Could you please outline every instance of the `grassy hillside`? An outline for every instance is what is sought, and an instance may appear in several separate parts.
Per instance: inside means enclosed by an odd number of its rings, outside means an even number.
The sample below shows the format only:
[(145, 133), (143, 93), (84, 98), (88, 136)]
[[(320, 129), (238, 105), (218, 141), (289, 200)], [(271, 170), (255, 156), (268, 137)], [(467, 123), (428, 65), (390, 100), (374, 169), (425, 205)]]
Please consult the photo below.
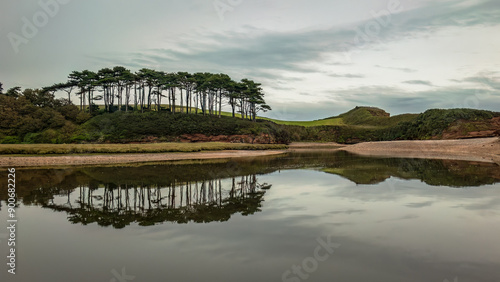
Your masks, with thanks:
[[(434, 109), (421, 114), (406, 114), (393, 116), (381, 109), (370, 107), (357, 107), (345, 113), (325, 119), (310, 121), (282, 121), (259, 117), (256, 123), (240, 117), (233, 118), (231, 113), (223, 112), (221, 117), (195, 114), (195, 108), (191, 114), (179, 113), (148, 111), (142, 113), (137, 111), (106, 113), (98, 110), (91, 114), (82, 112), (72, 104), (50, 99), (38, 101), (40, 97), (25, 91), (24, 95), (18, 96), (0, 95), (0, 144), (75, 143), (119, 143), (142, 142), (175, 142), (180, 140), (238, 142), (273, 143), (287, 143), (294, 141), (353, 143), (367, 141), (428, 139), (500, 136), (500, 113), (495, 112), (467, 109), (454, 109), (450, 110)], [(216, 138), (209, 138), (205, 136), (220, 136)]]
[(310, 121), (286, 121), (267, 118), (261, 117), (263, 118), (258, 118), (260, 119), (269, 121), (273, 122), (277, 124), (285, 125), (298, 126), (308, 127), (319, 126), (335, 126), (344, 125), (343, 120), (340, 118), (330, 118), (318, 120)]
[(286, 143), (289, 141), (282, 138), (281, 134), (283, 130), (282, 126), (269, 122), (260, 121), (254, 122), (247, 120), (225, 116), (220, 118), (191, 114), (173, 114), (166, 112), (147, 112), (143, 113), (135, 112), (117, 112), (110, 114), (103, 114), (93, 118), (81, 126), (73, 138), (74, 141), (97, 142), (133, 142), (140, 141), (150, 137), (159, 138), (159, 141), (174, 141), (180, 136), (186, 134), (203, 134), (208, 136), (227, 135), (252, 135), (267, 134), (272, 136), (277, 143)]
[[(437, 109), (429, 110), (421, 114), (406, 114), (390, 117), (388, 113), (380, 109), (368, 107), (358, 107), (346, 113), (324, 120), (335, 120), (339, 125), (329, 126), (324, 125), (307, 127), (290, 125), (287, 126), (292, 141), (314, 141), (348, 143), (353, 143), (369, 141), (409, 140), (438, 139), (443, 138), (443, 133), (451, 131), (455, 132), (454, 138), (476, 137), (481, 135), (471, 135), (470, 132), (483, 130), (486, 134), (481, 136), (495, 136), (495, 132), (500, 132), (500, 128), (494, 118), (500, 117), (500, 113), (496, 112), (468, 109), (453, 109), (447, 110)], [(460, 128), (460, 134), (456, 134), (456, 128)]]
[[(500, 117), (500, 113), (482, 110), (466, 109), (451, 109), (447, 110), (441, 109), (431, 109), (419, 115), (413, 120), (402, 122), (381, 133), (380, 138), (382, 140), (393, 140), (397, 139), (408, 140), (429, 139), (432, 138), (437, 139), (441, 138), (444, 131), (453, 126), (458, 122), (465, 124), (472, 123), (483, 125), (487, 128), (490, 127), (489, 124), (493, 118)], [(464, 131), (461, 134), (465, 136), (470, 132), (476, 130), (476, 128), (481, 126), (476, 126)]]
[(346, 113), (339, 115), (338, 118), (341, 118), (344, 124), (348, 125), (359, 126), (389, 127), (394, 126), (401, 122), (408, 122), (413, 120), (418, 117), (418, 114), (407, 114), (399, 115), (391, 117), (390, 114), (381, 109), (376, 108), (372, 107), (357, 107), (352, 110)]
[(351, 126), (372, 127), (384, 127), (393, 126), (401, 122), (411, 121), (419, 115), (417, 114), (404, 114), (391, 117), (384, 110), (372, 107), (357, 107), (349, 111), (340, 115), (323, 119), (311, 121), (285, 121), (266, 118), (261, 118), (263, 119), (271, 121), (278, 124), (310, 127), (319, 126)]

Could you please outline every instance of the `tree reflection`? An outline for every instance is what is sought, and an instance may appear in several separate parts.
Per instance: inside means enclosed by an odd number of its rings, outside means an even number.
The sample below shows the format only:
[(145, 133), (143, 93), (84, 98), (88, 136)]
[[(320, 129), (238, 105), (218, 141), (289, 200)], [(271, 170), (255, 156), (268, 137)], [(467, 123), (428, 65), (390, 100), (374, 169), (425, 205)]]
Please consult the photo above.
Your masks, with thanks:
[(89, 224), (94, 222), (101, 226), (112, 226), (116, 228), (122, 228), (134, 222), (142, 226), (148, 226), (167, 221), (178, 223), (186, 223), (190, 222), (203, 223), (228, 221), (233, 214), (239, 213), (245, 216), (261, 211), (264, 192), (271, 186), (265, 183), (260, 184), (255, 174), (227, 179), (216, 179), (193, 182), (176, 183), (166, 186), (146, 184), (142, 185), (125, 185), (105, 184), (101, 187), (80, 186), (73, 191), (67, 190), (65, 194), (54, 197), (41, 206), (55, 210), (67, 212), (69, 221), (73, 223)]
[[(24, 205), (42, 205), (70, 211), (78, 208), (89, 210), (97, 208), (104, 213), (115, 212), (117, 216), (132, 216), (135, 209), (140, 207), (149, 212), (148, 220), (130, 219), (145, 225), (159, 216), (155, 209), (173, 206), (181, 211), (170, 212), (167, 216), (177, 222), (205, 222), (194, 214), (189, 214), (187, 207), (207, 213), (206, 218), (219, 216), (219, 220), (224, 220), (219, 211), (211, 210), (210, 199), (219, 187), (223, 194), (224, 212), (233, 209), (237, 212), (239, 206), (234, 203), (238, 196), (231, 186), (240, 187), (242, 175), (251, 179), (243, 181), (250, 183), (252, 177), (285, 170), (302, 169), (313, 169), (340, 176), (358, 184), (378, 184), (392, 177), (409, 180), (416, 179), (433, 186), (462, 187), (477, 187), (500, 182), (500, 170), (498, 164), (490, 163), (443, 160), (380, 158), (363, 157), (339, 151), (324, 151), (300, 152), (276, 156), (248, 159), (197, 161), (121, 166), (102, 166), (37, 169), (20, 169), (16, 176), (16, 195)], [(7, 182), (0, 181), (0, 201), (7, 201)], [(83, 209), (79, 214), (81, 222), (95, 222), (90, 213), (84, 216)], [(246, 206), (258, 200), (258, 194), (244, 200)], [(7, 170), (0, 170), (0, 179), (7, 179)], [(195, 198), (205, 194), (206, 205), (199, 206), (204, 198)], [(255, 184), (258, 192), (265, 188)], [(99, 222), (105, 223), (105, 218), (99, 218)], [(116, 207), (120, 207), (120, 212), (116, 213)], [(234, 178), (234, 184), (228, 182)], [(75, 188), (79, 192), (75, 196)], [(98, 216), (95, 210), (93, 216)]]

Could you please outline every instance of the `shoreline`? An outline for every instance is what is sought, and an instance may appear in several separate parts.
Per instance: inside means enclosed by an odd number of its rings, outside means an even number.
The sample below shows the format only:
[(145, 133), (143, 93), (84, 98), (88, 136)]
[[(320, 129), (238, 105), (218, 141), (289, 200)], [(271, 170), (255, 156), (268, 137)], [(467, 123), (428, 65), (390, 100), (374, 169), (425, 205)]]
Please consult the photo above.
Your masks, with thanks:
[(444, 159), (494, 163), (500, 165), (500, 137), (486, 138), (443, 140), (426, 140), (367, 142), (350, 145), (346, 145), (335, 143), (291, 143), (288, 150), (233, 150), (190, 152), (146, 153), (140, 153), (80, 155), (44, 156), (0, 156), (0, 167), (36, 167), (59, 166), (100, 165), (112, 165), (157, 162), (167, 161), (225, 159), (279, 155), (295, 151), (319, 150), (338, 151), (343, 151), (363, 156), (394, 158)]
[(410, 158), (433, 159), (442, 159), (471, 161), (495, 163), (500, 165), (500, 138), (496, 137), (489, 138), (460, 139), (446, 140), (431, 140), (393, 141), (371, 142), (361, 143), (344, 147), (340, 150), (363, 156), (384, 157)]
[(261, 150), (257, 151), (243, 150), (227, 150), (223, 151), (212, 151), (196, 152), (150, 153), (123, 154), (103, 155), (84, 155), (80, 156), (76, 155), (66, 156), (26, 156), (4, 157), (0, 156), (0, 167), (35, 167), (58, 166), (98, 165), (126, 164), (139, 163), (159, 162), (166, 161), (195, 160), (224, 159), (267, 156), (277, 155), (286, 153), (286, 150)]

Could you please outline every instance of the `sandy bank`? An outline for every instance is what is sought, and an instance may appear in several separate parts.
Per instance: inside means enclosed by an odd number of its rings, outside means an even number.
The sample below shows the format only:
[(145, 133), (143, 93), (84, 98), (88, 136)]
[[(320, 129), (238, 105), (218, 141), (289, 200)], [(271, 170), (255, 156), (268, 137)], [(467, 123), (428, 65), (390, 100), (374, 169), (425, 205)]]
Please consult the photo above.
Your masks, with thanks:
[(264, 151), (232, 150), (226, 151), (215, 151), (184, 153), (162, 153), (140, 154), (95, 155), (90, 155), (52, 156), (44, 156), (22, 157), (24, 156), (6, 157), (0, 156), (0, 167), (26, 167), (49, 166), (87, 165), (113, 164), (137, 163), (167, 161), (184, 160), (222, 159), (248, 157), (253, 157), (282, 154), (287, 151), (272, 150)]
[(290, 144), (289, 145), (289, 150), (293, 151), (297, 150), (308, 149), (338, 149), (349, 145), (347, 145), (331, 142), (325, 143), (305, 142), (294, 142)]
[(493, 162), (500, 165), (500, 138), (494, 137), (492, 138), (464, 139), (452, 140), (407, 141), (370, 142), (356, 144), (344, 147), (340, 149), (349, 152), (361, 155), (370, 156), (392, 157), (413, 158), (440, 159), (451, 159), (472, 161)]
[[(291, 143), (288, 151), (317, 150), (341, 150), (356, 154), (369, 156), (409, 158), (444, 159), (489, 162), (500, 164), (500, 137), (487, 138), (450, 140), (406, 141), (369, 142), (352, 145), (345, 145), (334, 143)], [(165, 153), (131, 154), (88, 155), (44, 156), (0, 156), (0, 167), (27, 167), (50, 166), (86, 165), (99, 165), (156, 162), (166, 161), (187, 160), (220, 159), (247, 157), (255, 157), (282, 154), (288, 152), (283, 150), (250, 151), (246, 150), (228, 150), (224, 151), (211, 151), (187, 153)]]

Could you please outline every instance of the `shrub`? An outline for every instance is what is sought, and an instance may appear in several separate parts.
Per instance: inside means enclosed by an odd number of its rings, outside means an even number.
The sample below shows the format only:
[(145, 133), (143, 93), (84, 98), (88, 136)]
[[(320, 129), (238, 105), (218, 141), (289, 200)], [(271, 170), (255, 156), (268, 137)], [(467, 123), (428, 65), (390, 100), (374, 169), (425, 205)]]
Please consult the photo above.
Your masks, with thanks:
[(15, 136), (7, 136), (0, 140), (0, 144), (16, 144), (21, 143), (21, 141), (19, 137)]

